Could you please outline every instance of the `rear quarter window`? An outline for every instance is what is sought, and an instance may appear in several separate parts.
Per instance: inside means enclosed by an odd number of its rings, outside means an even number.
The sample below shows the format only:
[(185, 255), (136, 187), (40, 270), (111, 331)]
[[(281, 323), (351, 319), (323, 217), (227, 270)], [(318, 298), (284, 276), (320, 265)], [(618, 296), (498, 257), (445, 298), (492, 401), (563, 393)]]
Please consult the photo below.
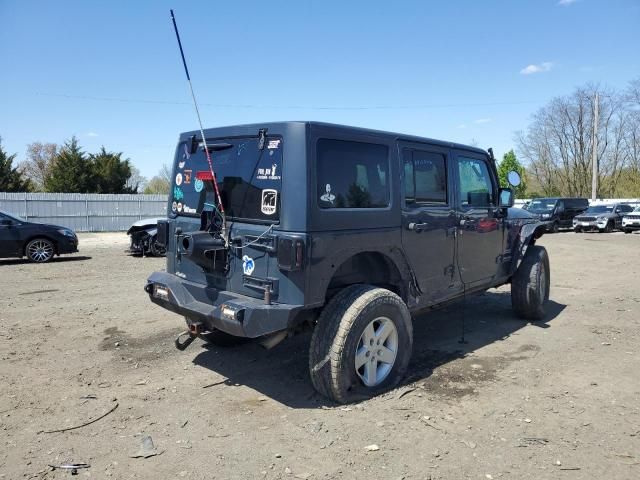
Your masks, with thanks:
[(320, 139), (317, 143), (316, 169), (318, 206), (323, 209), (362, 208), (384, 208), (388, 206), (390, 197), (388, 147), (384, 145), (360, 142), (329, 139)]

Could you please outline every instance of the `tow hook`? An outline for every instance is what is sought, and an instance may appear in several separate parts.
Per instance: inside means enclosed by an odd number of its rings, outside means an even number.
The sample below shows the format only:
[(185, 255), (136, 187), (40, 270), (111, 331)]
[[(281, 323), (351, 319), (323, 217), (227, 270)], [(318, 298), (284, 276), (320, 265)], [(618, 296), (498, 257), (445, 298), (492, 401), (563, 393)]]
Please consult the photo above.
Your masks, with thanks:
[(197, 336), (193, 334), (188, 330), (181, 333), (176, 337), (175, 342), (175, 346), (178, 350), (183, 351), (193, 342), (196, 337)]

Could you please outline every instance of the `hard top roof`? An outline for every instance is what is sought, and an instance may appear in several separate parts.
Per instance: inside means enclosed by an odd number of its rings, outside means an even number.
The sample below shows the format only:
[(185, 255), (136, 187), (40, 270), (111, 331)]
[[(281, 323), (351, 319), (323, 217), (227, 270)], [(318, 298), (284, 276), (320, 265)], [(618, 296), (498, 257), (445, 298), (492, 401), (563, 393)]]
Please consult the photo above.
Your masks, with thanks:
[[(480, 148), (456, 143), (412, 135), (345, 125), (314, 121), (283, 121), (281, 122), (271, 122), (224, 126), (204, 129), (205, 136), (209, 137), (245, 135), (249, 132), (253, 132), (257, 133), (260, 128), (264, 128), (276, 130), (282, 130), (297, 125), (307, 125), (313, 127), (320, 127), (326, 129), (334, 129), (343, 133), (349, 131), (361, 134), (386, 137), (388, 139), (400, 140), (419, 143), (426, 143), (443, 147), (463, 149), (486, 155), (486, 151)], [(181, 142), (192, 135), (200, 136), (200, 130), (193, 130), (195, 131), (185, 132), (180, 135)]]

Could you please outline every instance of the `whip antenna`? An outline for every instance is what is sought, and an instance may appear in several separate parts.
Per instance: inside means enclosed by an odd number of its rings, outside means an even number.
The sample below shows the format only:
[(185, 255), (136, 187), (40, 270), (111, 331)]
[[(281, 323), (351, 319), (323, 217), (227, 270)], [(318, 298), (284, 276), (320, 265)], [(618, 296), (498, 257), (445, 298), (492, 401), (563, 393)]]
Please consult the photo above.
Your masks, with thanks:
[(182, 60), (190, 91), (197, 116), (204, 149), (208, 163), (211, 180), (213, 184), (219, 211), (222, 218), (222, 236), (226, 244), (226, 217), (219, 190), (209, 150), (207, 144), (204, 132), (200, 114), (189, 73), (178, 29), (172, 8), (170, 11), (174, 29), (176, 36)]

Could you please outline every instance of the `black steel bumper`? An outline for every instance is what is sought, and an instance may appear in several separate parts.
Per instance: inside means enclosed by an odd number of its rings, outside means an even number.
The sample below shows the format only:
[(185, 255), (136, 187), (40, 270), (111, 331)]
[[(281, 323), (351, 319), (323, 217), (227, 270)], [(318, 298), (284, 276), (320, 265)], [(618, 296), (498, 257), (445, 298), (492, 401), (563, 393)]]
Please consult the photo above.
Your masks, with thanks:
[(187, 318), (188, 323), (200, 322), (207, 329), (215, 328), (235, 336), (253, 338), (286, 329), (291, 325), (296, 315), (304, 307), (300, 305), (278, 304), (279, 303), (267, 304), (262, 300), (226, 291), (221, 291), (188, 281), (166, 272), (154, 272), (148, 279), (145, 288), (152, 302)]

